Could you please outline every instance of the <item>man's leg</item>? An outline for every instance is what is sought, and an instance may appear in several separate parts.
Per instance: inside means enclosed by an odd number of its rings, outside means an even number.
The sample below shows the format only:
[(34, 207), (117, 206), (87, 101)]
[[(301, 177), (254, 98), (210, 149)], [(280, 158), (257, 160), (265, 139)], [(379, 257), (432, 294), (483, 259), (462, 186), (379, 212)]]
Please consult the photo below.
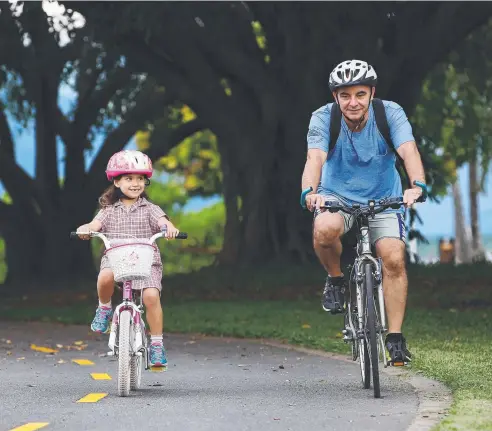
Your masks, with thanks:
[(389, 333), (401, 333), (404, 317), (406, 305), (408, 284), (405, 266), (405, 244), (400, 240), (396, 238), (381, 238), (376, 245), (377, 254), (381, 257), (383, 264), (383, 284), (384, 296), (388, 320), (388, 327)]
[(340, 264), (340, 259), (342, 251), (342, 246), (340, 238), (344, 231), (344, 219), (339, 213), (331, 213), (326, 211), (315, 215), (313, 226), (313, 245), (317, 256), (323, 266), (329, 275), (333, 277), (337, 277), (342, 275)]
[(404, 318), (407, 298), (407, 292), (408, 282), (406, 273), (405, 250), (405, 228), (402, 216), (398, 214), (383, 214), (370, 221), (370, 234), (372, 242), (376, 245), (377, 254), (381, 257), (383, 265), (383, 290), (385, 302), (385, 307), (388, 319), (388, 334), (385, 341), (386, 348), (390, 354), (392, 364), (405, 363), (411, 360), (411, 355), (406, 346), (406, 341), (402, 334), (402, 326)]
[(313, 243), (315, 251), (321, 263), (328, 273), (322, 298), (322, 306), (325, 311), (329, 311), (335, 314), (343, 311), (344, 301), (344, 280), (340, 265), (340, 260), (342, 249), (340, 238), (344, 231), (344, 218), (339, 214), (324, 211), (315, 215), (313, 226)]

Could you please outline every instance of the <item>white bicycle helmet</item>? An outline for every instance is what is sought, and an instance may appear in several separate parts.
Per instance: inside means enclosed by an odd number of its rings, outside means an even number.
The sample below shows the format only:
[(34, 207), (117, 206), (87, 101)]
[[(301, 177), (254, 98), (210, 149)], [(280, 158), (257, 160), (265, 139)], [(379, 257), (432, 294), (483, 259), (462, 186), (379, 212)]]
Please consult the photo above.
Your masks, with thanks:
[(363, 85), (376, 86), (377, 82), (377, 75), (373, 67), (364, 61), (358, 60), (349, 60), (341, 63), (336, 66), (331, 73), (329, 79), (329, 85), (331, 92), (338, 88), (342, 87), (358, 85)]

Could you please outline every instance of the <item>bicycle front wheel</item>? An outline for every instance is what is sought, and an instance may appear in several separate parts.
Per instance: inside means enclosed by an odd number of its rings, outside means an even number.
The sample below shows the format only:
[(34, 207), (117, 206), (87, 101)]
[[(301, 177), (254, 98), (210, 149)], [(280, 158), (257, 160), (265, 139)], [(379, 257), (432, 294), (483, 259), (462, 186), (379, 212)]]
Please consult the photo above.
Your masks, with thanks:
[[(144, 360), (142, 356), (136, 354), (131, 357), (130, 368), (130, 390), (138, 390), (141, 385), (142, 369)], [(135, 339), (135, 325), (132, 325), (133, 330), (132, 333), (132, 339)], [(141, 333), (145, 335), (145, 327), (141, 324)]]
[(378, 350), (378, 335), (376, 329), (376, 315), (374, 297), (374, 281), (372, 267), (372, 263), (366, 263), (364, 267), (365, 295), (366, 300), (365, 315), (365, 331), (369, 356), (372, 370), (374, 395), (375, 398), (380, 398), (380, 388)]
[(131, 329), (131, 312), (128, 310), (123, 310), (119, 316), (119, 332), (118, 363), (118, 396), (128, 396), (130, 391), (130, 377), (131, 347), (130, 343)]

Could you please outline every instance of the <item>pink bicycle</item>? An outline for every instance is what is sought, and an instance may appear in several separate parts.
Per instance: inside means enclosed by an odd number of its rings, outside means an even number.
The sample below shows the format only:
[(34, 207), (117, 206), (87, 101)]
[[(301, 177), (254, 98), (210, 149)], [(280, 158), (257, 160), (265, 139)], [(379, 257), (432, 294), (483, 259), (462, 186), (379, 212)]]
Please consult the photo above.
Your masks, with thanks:
[[(130, 391), (139, 389), (141, 384), (142, 366), (149, 370), (148, 343), (143, 316), (144, 309), (142, 291), (132, 287), (132, 281), (150, 277), (154, 251), (156, 247), (155, 242), (158, 238), (165, 237), (166, 231), (153, 235), (149, 240), (136, 238), (130, 235), (114, 233), (108, 235), (126, 236), (131, 238), (109, 241), (106, 235), (96, 232), (89, 232), (90, 237), (99, 237), (105, 245), (105, 252), (114, 275), (115, 282), (123, 284), (123, 301), (115, 308), (112, 320), (108, 345), (110, 349), (107, 356), (116, 356), (118, 360), (118, 375), (117, 384), (119, 396), (128, 396)], [(187, 239), (187, 233), (180, 232), (176, 239)], [(70, 237), (78, 237), (78, 232), (71, 232)]]

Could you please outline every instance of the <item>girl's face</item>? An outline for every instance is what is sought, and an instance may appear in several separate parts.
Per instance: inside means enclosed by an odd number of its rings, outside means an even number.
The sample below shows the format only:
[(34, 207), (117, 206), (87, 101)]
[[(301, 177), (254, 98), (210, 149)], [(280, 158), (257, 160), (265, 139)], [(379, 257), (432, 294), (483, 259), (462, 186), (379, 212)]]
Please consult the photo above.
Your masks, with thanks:
[(120, 189), (124, 195), (131, 199), (137, 199), (144, 192), (146, 179), (145, 176), (136, 174), (125, 174), (119, 179), (114, 179), (114, 185)]

